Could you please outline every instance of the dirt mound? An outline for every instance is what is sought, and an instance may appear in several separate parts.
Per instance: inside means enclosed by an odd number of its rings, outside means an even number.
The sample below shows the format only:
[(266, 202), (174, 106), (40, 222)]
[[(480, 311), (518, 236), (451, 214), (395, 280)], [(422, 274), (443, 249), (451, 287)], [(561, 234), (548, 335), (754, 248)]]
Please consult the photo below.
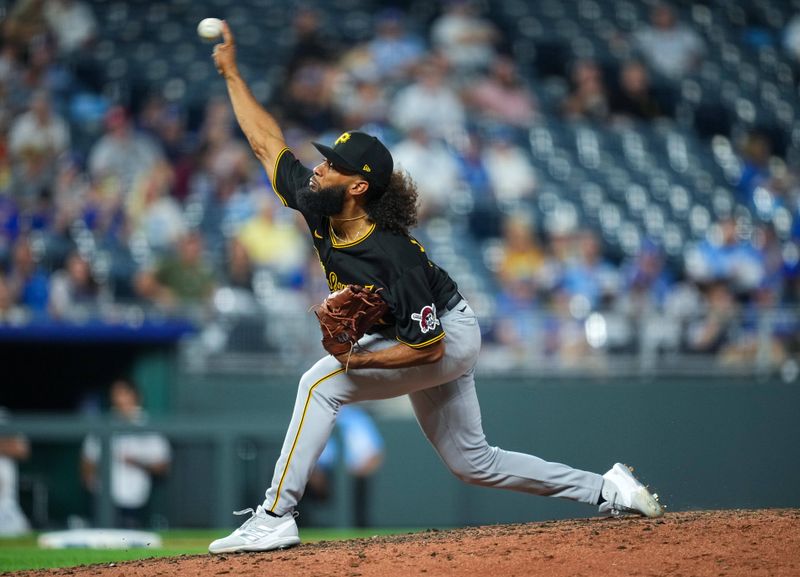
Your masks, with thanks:
[(425, 575), (430, 576), (515, 576), (640, 575), (745, 576), (800, 576), (800, 509), (777, 510), (747, 510), (671, 513), (658, 520), (635, 518), (598, 518), (513, 525), (500, 525), (442, 531), (432, 530), (414, 534), (336, 542), (313, 543), (285, 551), (215, 556), (188, 556), (121, 563), (113, 567), (98, 565), (46, 571), (24, 571), (14, 575), (29, 577), (58, 575), (116, 577), (184, 576), (200, 577), (228, 575), (299, 577), (331, 576), (354, 577)]

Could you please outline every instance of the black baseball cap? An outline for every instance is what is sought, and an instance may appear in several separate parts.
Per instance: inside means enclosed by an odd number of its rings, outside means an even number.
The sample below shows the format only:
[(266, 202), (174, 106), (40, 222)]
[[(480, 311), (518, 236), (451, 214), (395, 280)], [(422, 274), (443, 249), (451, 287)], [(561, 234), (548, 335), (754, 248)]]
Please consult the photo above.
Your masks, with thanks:
[(360, 131), (348, 131), (339, 136), (334, 143), (332, 148), (316, 142), (312, 143), (322, 155), (336, 166), (351, 172), (362, 175), (367, 181), (381, 189), (385, 189), (388, 185), (393, 171), (393, 160), (390, 152), (378, 138)]

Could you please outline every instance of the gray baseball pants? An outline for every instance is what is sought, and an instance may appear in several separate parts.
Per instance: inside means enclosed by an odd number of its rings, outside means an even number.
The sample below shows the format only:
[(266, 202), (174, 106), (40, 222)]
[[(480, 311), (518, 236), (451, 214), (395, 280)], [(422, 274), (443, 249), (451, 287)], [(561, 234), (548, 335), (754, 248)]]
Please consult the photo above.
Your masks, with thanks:
[[(535, 456), (503, 450), (487, 443), (482, 427), (480, 410), (474, 383), (474, 369), (480, 348), (481, 337), (476, 316), (466, 301), (462, 301), (440, 317), (445, 333), (445, 356), (436, 363), (400, 369), (361, 369), (346, 371), (332, 355), (322, 358), (301, 377), (292, 417), (264, 504), (265, 509), (279, 515), (293, 510), (302, 496), (308, 479), (332, 431), (339, 407), (344, 404), (367, 400), (378, 400), (408, 394), (421, 429), (449, 469), (460, 479), (469, 483), (573, 500), (593, 504), (598, 502), (603, 482), (602, 475), (572, 468), (567, 465), (545, 461)], [(394, 345), (398, 341), (375, 334), (366, 336), (359, 342), (365, 349), (376, 350)]]

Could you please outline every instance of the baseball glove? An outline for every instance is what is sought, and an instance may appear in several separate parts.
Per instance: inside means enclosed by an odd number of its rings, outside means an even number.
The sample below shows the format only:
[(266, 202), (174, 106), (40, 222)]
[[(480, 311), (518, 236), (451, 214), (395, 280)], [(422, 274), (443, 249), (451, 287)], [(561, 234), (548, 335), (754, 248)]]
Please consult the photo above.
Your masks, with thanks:
[(356, 343), (365, 333), (368, 329), (384, 316), (388, 309), (388, 305), (378, 294), (358, 285), (349, 285), (344, 288), (329, 295), (321, 304), (313, 309), (320, 323), (322, 334), (322, 345), (330, 353), (335, 356), (351, 352)]

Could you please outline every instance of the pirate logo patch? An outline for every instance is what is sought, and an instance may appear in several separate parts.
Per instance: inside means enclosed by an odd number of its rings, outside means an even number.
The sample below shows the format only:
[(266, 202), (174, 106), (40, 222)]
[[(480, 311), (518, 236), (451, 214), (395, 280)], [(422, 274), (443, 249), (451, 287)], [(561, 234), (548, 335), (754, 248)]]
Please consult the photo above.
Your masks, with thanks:
[(436, 308), (434, 304), (424, 306), (419, 313), (412, 313), (411, 319), (419, 323), (421, 332), (424, 334), (436, 329), (440, 322), (436, 315)]

